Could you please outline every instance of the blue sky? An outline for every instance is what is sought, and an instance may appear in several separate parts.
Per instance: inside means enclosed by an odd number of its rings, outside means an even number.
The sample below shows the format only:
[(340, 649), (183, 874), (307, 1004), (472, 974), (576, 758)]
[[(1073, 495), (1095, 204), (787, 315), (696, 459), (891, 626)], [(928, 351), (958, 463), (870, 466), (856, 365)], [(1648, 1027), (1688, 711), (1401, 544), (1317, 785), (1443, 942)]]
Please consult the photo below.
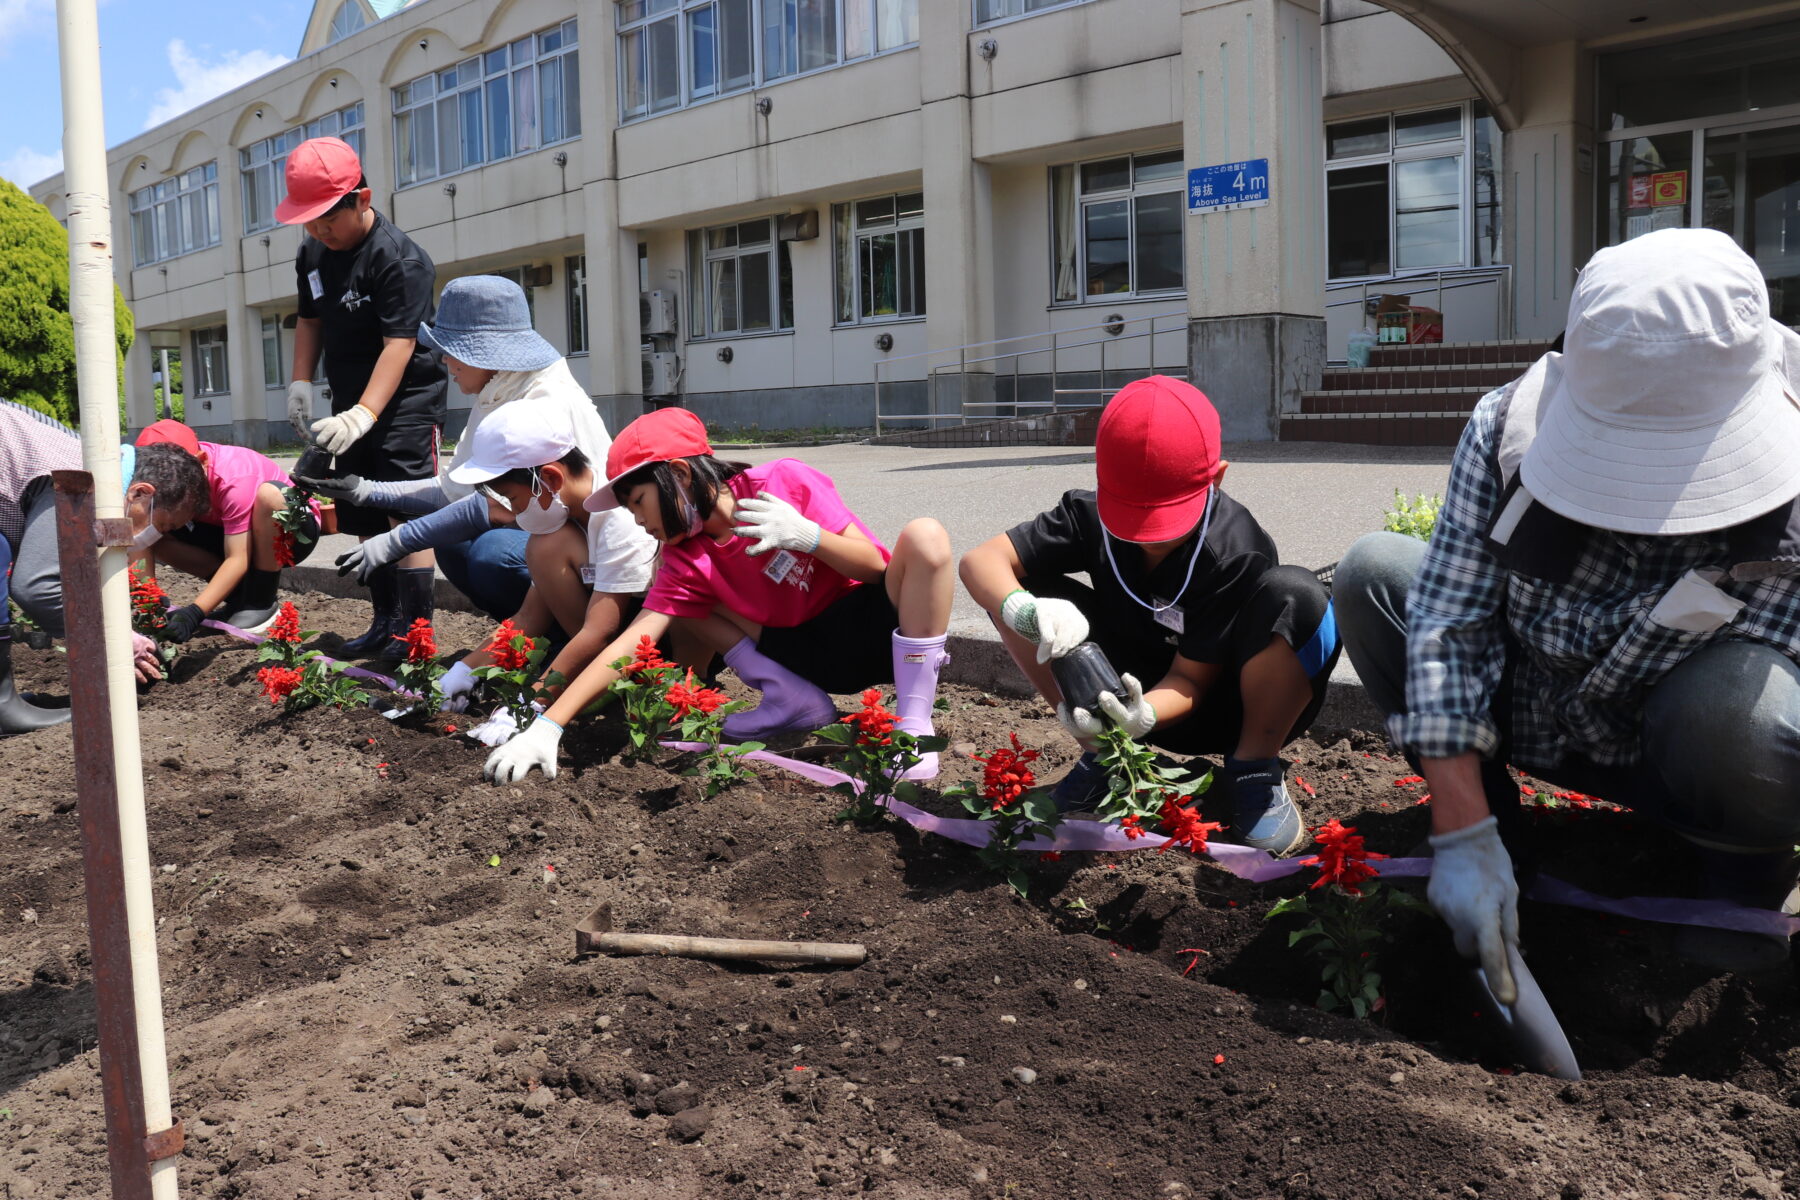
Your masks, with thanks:
[[(106, 135), (110, 147), (281, 65), (295, 56), (312, 6), (311, 0), (100, 0), (99, 11)], [(0, 175), (24, 187), (61, 169), (61, 99), (54, 0), (0, 0)]]

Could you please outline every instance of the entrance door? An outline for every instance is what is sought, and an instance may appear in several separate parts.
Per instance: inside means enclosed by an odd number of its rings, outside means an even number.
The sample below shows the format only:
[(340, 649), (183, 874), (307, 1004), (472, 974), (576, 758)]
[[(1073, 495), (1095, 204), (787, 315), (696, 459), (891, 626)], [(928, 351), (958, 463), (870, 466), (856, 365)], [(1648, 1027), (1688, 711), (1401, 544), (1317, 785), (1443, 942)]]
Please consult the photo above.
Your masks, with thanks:
[(1707, 130), (1704, 136), (1704, 172), (1699, 216), (1705, 226), (1730, 234), (1757, 262), (1768, 282), (1772, 317), (1790, 326), (1800, 324), (1800, 126), (1789, 126), (1738, 132)]

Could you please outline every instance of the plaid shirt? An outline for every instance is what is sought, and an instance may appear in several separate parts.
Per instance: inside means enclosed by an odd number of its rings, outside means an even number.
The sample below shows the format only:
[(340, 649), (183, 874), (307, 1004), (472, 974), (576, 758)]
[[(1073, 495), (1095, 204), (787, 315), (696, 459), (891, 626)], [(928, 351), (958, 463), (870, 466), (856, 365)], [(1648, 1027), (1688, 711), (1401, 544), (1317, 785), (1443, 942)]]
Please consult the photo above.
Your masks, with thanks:
[(1783, 575), (1746, 582), (1724, 577), (1716, 586), (1742, 607), (1731, 620), (1705, 632), (1686, 632), (1651, 621), (1652, 608), (1689, 570), (1734, 566), (1725, 531), (1681, 536), (1646, 536), (1591, 530), (1567, 583), (1551, 583), (1507, 570), (1485, 541), (1505, 492), (1495, 456), (1510, 383), (1479, 402), (1454, 454), (1447, 495), (1424, 562), (1407, 595), (1407, 712), (1389, 718), (1394, 742), (1424, 758), (1449, 757), (1473, 750), (1492, 757), (1502, 741), (1490, 708), (1507, 662), (1507, 636), (1516, 643), (1507, 756), (1522, 769), (1550, 770), (1572, 756), (1599, 765), (1629, 765), (1639, 760), (1641, 710), (1653, 685), (1688, 656), (1712, 643), (1736, 640), (1765, 644), (1800, 662), (1800, 575)]
[(35, 479), (62, 469), (82, 470), (83, 462), (79, 436), (65, 425), (35, 410), (13, 402), (0, 400), (0, 535), (16, 548), (23, 533), (24, 517), (19, 502), (28, 485)]

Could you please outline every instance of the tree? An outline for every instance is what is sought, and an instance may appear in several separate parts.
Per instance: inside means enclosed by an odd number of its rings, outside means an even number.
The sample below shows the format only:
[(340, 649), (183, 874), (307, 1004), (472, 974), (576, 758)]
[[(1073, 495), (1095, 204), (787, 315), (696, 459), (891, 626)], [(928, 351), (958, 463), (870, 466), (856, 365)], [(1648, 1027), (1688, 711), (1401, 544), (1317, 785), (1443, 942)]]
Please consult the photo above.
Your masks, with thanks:
[[(20, 402), (73, 425), (78, 417), (74, 334), (69, 308), (70, 279), (67, 232), (46, 208), (5, 179), (0, 179), (0, 397)], [(118, 363), (122, 391), (124, 357), (134, 338), (134, 319), (115, 285), (114, 294)]]
[[(183, 369), (181, 354), (177, 350), (169, 355), (169, 379), (162, 379), (160, 369), (154, 375), (152, 418), (158, 418), (168, 415), (177, 420), (185, 420), (185, 389), (183, 385)], [(165, 402), (165, 391), (172, 398), (172, 402)]]

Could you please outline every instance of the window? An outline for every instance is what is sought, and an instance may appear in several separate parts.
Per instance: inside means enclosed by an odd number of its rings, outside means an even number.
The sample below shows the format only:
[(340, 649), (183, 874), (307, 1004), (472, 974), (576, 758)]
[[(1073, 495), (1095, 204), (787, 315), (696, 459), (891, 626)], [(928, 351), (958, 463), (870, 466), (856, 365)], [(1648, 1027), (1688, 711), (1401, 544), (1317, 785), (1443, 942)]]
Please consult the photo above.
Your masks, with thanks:
[(392, 90), (397, 184), (405, 187), (581, 136), (576, 21), (570, 21), (470, 58), (450, 68), (414, 79)]
[(196, 393), (200, 395), (217, 395), (229, 393), (230, 389), (226, 352), (227, 332), (224, 326), (195, 329), (193, 335), (195, 362), (194, 380)]
[(273, 212), (285, 193), (285, 164), (288, 153), (305, 139), (335, 135), (351, 145), (360, 158), (364, 152), (364, 105), (360, 102), (328, 114), (313, 121), (261, 140), (240, 151), (245, 231), (246, 235), (271, 228), (278, 224)]
[(647, 116), (821, 68), (914, 44), (918, 38), (917, 0), (617, 0), (621, 115), (624, 120)]
[(281, 317), (274, 315), (263, 315), (261, 319), (261, 345), (265, 388), (283, 389), (288, 381), (284, 378), (281, 367)]
[(1083, 0), (975, 0), (975, 21), (977, 25), (984, 24), (1061, 7), (1066, 7)]
[(135, 265), (141, 266), (217, 245), (221, 239), (216, 160), (132, 193), (129, 199), (133, 233)]
[(335, 43), (367, 26), (367, 20), (357, 0), (344, 0), (334, 15), (329, 28), (327, 44)]
[(1056, 166), (1051, 171), (1054, 254), (1053, 298), (1058, 303), (1075, 303), (1090, 299), (1178, 292), (1183, 286), (1185, 176), (1180, 149)]
[(836, 256), (836, 321), (840, 324), (923, 316), (925, 312), (925, 239), (922, 192), (912, 192), (833, 206), (834, 248)]
[(764, 218), (689, 233), (691, 290), (689, 327), (694, 338), (793, 329), (792, 273), (787, 243), (777, 240), (774, 219)]
[(1327, 174), (1328, 278), (1337, 279), (1388, 275), (1431, 268), (1491, 265), (1500, 257), (1499, 168), (1500, 131), (1480, 103), (1333, 123), (1326, 128)]
[(587, 301), (585, 275), (585, 254), (565, 258), (565, 265), (569, 354), (587, 353), (588, 348)]

